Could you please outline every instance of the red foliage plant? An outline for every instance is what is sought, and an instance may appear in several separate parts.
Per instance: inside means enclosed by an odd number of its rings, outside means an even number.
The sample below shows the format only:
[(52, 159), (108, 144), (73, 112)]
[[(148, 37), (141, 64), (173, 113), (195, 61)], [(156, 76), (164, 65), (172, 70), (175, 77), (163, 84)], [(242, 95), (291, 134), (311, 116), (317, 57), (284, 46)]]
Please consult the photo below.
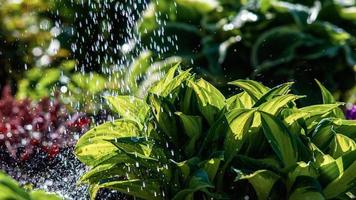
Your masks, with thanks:
[(2, 92), (2, 97), (0, 100), (0, 147), (4, 150), (13, 158), (20, 161), (25, 161), (30, 159), (36, 152), (44, 151), (50, 159), (58, 155), (62, 147), (63, 148), (73, 146), (80, 134), (87, 130), (90, 123), (90, 119), (84, 115), (79, 113), (69, 115), (66, 111), (65, 107), (59, 102), (57, 97), (53, 101), (49, 98), (45, 98), (37, 103), (31, 101), (27, 99), (23, 100), (17, 100), (12, 96), (10, 86), (5, 86)]

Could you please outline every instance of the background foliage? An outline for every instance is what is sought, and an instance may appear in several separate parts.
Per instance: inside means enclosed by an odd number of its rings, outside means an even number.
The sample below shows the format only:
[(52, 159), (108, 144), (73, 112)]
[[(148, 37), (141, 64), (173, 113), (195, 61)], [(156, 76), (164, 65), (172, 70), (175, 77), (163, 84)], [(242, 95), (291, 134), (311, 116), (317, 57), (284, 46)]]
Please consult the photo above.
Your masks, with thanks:
[[(143, 42), (158, 44), (162, 42), (169, 45), (169, 43), (160, 39), (159, 29), (163, 27), (166, 37), (177, 38), (177, 42), (162, 57), (173, 55), (181, 56), (189, 66), (193, 66), (194, 70), (204, 75), (211, 81), (219, 85), (235, 79), (248, 77), (259, 80), (268, 85), (273, 85), (288, 81), (296, 81), (294, 88), (298, 93), (309, 95), (308, 101), (317, 99), (314, 90), (318, 87), (312, 83), (314, 78), (321, 80), (329, 88), (333, 91), (339, 91), (338, 96), (343, 100), (347, 99), (350, 94), (345, 93), (355, 86), (355, 73), (356, 55), (355, 50), (356, 42), (355, 38), (356, 16), (354, 1), (341, 1), (333, 0), (317, 1), (311, 0), (307, 1), (297, 0), (293, 1), (267, 0), (258, 1), (252, 0), (241, 1), (219, 0), (204, 1), (196, 0), (189, 1), (181, 0), (160, 0), (152, 1), (139, 25), (139, 30)], [(164, 23), (158, 23), (160, 18)], [(157, 55), (162, 53), (156, 51)]]

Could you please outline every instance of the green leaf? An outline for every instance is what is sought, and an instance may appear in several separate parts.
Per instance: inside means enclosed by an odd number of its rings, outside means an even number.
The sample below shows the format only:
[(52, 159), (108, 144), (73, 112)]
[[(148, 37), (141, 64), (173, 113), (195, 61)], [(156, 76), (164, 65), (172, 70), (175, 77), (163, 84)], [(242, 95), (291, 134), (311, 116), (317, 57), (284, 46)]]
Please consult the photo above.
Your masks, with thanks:
[(229, 110), (241, 108), (245, 108), (241, 100), (240, 99), (239, 94), (235, 95), (234, 95), (227, 99), (226, 101), (227, 107)]
[(204, 170), (197, 170), (190, 180), (188, 185), (187, 188), (180, 191), (172, 198), (173, 200), (188, 199), (193, 199), (193, 196), (195, 192), (203, 190), (203, 189), (214, 188), (214, 186), (210, 183), (208, 175)]
[(308, 200), (322, 200), (326, 199), (323, 194), (321, 186), (315, 178), (308, 176), (300, 176), (298, 177), (297, 177), (292, 189), (292, 191), (288, 199), (291, 200), (299, 200), (303, 199)]
[(299, 111), (308, 113), (308, 115), (304, 118), (305, 120), (305, 122), (308, 128), (308, 130), (313, 130), (320, 120), (324, 118), (336, 116), (333, 113), (333, 111), (343, 104), (337, 103), (335, 104), (325, 104), (315, 105), (304, 107), (299, 109)]
[(238, 95), (239, 99), (240, 99), (243, 106), (243, 108), (252, 108), (253, 106), (256, 102), (248, 93), (244, 91), (245, 92), (243, 92), (239, 94)]
[(336, 132), (340, 133), (349, 137), (353, 139), (354, 141), (356, 138), (356, 122), (355, 120), (351, 120), (337, 119), (337, 118), (333, 120), (333, 126)]
[(255, 101), (258, 101), (264, 94), (268, 92), (269, 89), (260, 83), (256, 81), (250, 80), (238, 80), (228, 83), (239, 87), (249, 94), (251, 98)]
[(109, 96), (111, 97), (106, 97), (110, 106), (112, 106), (113, 110), (118, 113), (121, 117), (138, 122), (138, 124), (143, 124), (148, 114), (149, 110), (149, 106), (141, 99), (131, 96)]
[(258, 109), (265, 112), (273, 115), (277, 115), (281, 110), (284, 107), (290, 102), (292, 102), (300, 98), (300, 96), (292, 95), (293, 94), (289, 94), (287, 95), (279, 96), (272, 99), (260, 105)]
[(308, 177), (317, 178), (318, 176), (318, 172), (317, 170), (312, 164), (303, 162), (299, 162), (292, 168), (294, 169), (290, 169), (288, 174), (287, 185), (288, 189), (292, 189), (291, 188), (298, 178), (299, 177)]
[(259, 107), (259, 106), (267, 101), (272, 99), (278, 96), (285, 95), (289, 93), (290, 89), (290, 88), (293, 84), (293, 82), (289, 82), (282, 84), (275, 87), (270, 90), (266, 93), (255, 103), (253, 107)]
[(346, 154), (331, 162), (320, 167), (321, 179), (322, 183), (327, 184), (323, 191), (327, 199), (332, 199), (356, 186), (356, 176), (355, 172), (356, 168), (356, 150)]
[(219, 1), (215, 0), (176, 0), (177, 4), (180, 5), (184, 6), (188, 8), (191, 8), (203, 14), (210, 12), (219, 7)]
[(184, 181), (185, 181), (190, 177), (191, 173), (193, 173), (196, 169), (198, 165), (199, 161), (200, 163), (200, 158), (196, 157), (194, 157), (184, 161), (178, 162), (176, 162), (172, 160), (170, 161), (172, 162), (179, 168), (182, 174)]
[(91, 72), (90, 74), (75, 73), (71, 78), (74, 83), (83, 90), (89, 93), (90, 94), (95, 94), (103, 90), (105, 87), (107, 81), (104, 77), (99, 74)]
[(200, 80), (196, 82), (190, 81), (188, 86), (192, 88), (194, 91), (196, 95), (200, 111), (210, 124), (213, 124), (217, 118), (220, 113), (221, 109), (225, 106), (225, 98), (218, 89), (217, 89), (209, 83), (206, 81), (202, 79), (200, 79)]
[(0, 199), (3, 200), (41, 200), (45, 199), (52, 200), (60, 200), (62, 199), (53, 194), (47, 193), (43, 191), (38, 190), (26, 192), (23, 188), (21, 188), (17, 182), (7, 175), (0, 171)]
[(126, 74), (125, 78), (125, 82), (132, 93), (136, 91), (138, 87), (137, 83), (139, 79), (142, 79), (145, 74), (147, 70), (150, 66), (151, 62), (150, 61), (152, 57), (152, 52), (148, 51), (144, 51), (146, 52), (141, 53), (134, 61), (129, 68), (128, 72)]
[(100, 182), (101, 180), (110, 178), (119, 175), (123, 176), (127, 174), (127, 170), (125, 170), (121, 164), (130, 163), (133, 161), (130, 157), (124, 154), (118, 152), (116, 155), (109, 159), (101, 163), (93, 168), (89, 171), (87, 172), (80, 178), (79, 183), (85, 183), (96, 184)]
[(178, 112), (174, 113), (178, 116), (179, 116), (181, 123), (182, 121), (183, 127), (185, 132), (189, 138), (187, 143), (186, 146), (185, 151), (189, 156), (193, 155), (196, 151), (196, 143), (200, 137), (201, 136), (203, 127), (202, 122), (202, 117), (198, 116), (194, 116), (186, 115), (180, 112)]
[(138, 127), (134, 122), (127, 120), (117, 120), (113, 122), (108, 122), (98, 126), (92, 129), (83, 135), (79, 140), (76, 145), (75, 150), (75, 154), (80, 161), (90, 166), (94, 166), (116, 154), (117, 147), (116, 147), (107, 140), (112, 140), (116, 138), (125, 137), (133, 137), (140, 136), (140, 132)]
[(231, 160), (241, 148), (245, 138), (249, 131), (253, 121), (254, 115), (255, 110), (246, 110), (236, 109), (231, 111), (227, 114), (228, 124), (228, 129), (224, 143), (224, 147), (225, 157), (227, 163), (231, 161)]
[(209, 179), (212, 183), (213, 182), (218, 171), (220, 166), (221, 161), (225, 160), (224, 159), (224, 156), (222, 152), (217, 152), (218, 155), (214, 156), (210, 159), (204, 162), (203, 166), (204, 172), (205, 170), (209, 177)]
[[(335, 118), (326, 118), (322, 120), (318, 123), (318, 124), (314, 130), (311, 138), (314, 144), (315, 144), (321, 149), (324, 151), (331, 147), (328, 147), (333, 140), (335, 145), (337, 144), (335, 138), (336, 134), (340, 134), (339, 139), (343, 138), (348, 141), (348, 139), (353, 140), (355, 139), (356, 129), (355, 131), (356, 123), (354, 120), (347, 120)], [(348, 143), (351, 145), (351, 143), (347, 142)]]
[(256, 193), (259, 200), (263, 200), (268, 199), (270, 193), (274, 185), (280, 178), (278, 175), (271, 171), (267, 170), (260, 170), (248, 175), (244, 175), (238, 179), (241, 180), (247, 180), (253, 187)]
[(344, 135), (340, 134), (336, 134), (331, 143), (330, 144), (330, 153), (328, 153), (334, 157), (332, 158), (337, 158), (349, 152), (356, 150), (356, 142), (352, 139)]
[(322, 95), (323, 103), (326, 104), (332, 104), (336, 103), (336, 101), (333, 96), (330, 92), (330, 91), (327, 90), (319, 81), (315, 79), (315, 80), (320, 88)]
[(178, 138), (177, 134), (177, 124), (174, 113), (175, 111), (172, 106), (170, 102), (161, 97), (158, 96), (154, 94), (150, 94), (148, 97), (149, 104), (156, 120), (157, 120), (159, 126), (162, 130), (168, 137), (170, 140), (174, 141), (178, 141), (177, 138)]
[(292, 166), (297, 162), (298, 158), (298, 151), (296, 148), (295, 136), (291, 134), (281, 121), (275, 117), (271, 115), (264, 112), (259, 112), (261, 116), (262, 127), (265, 135), (272, 148), (284, 165), (286, 167)]
[(31, 200), (45, 200), (43, 199), (48, 200), (61, 200), (61, 198), (60, 198), (54, 194), (50, 194), (43, 191), (33, 191), (29, 194), (31, 195)]
[(153, 151), (159, 149), (153, 147), (153, 142), (146, 139), (148, 138), (144, 137), (119, 137), (109, 141), (113, 144), (119, 149), (129, 155), (130, 155), (135, 158), (156, 161), (158, 160), (153, 157)]
[(354, 5), (353, 7), (349, 7), (340, 9), (339, 12), (340, 16), (345, 19), (349, 20), (354, 21), (356, 20), (356, 8)]
[(182, 86), (182, 83), (189, 79), (192, 75), (188, 72), (191, 70), (188, 70), (181, 72), (176, 76), (174, 76), (179, 66), (179, 64), (177, 64), (174, 66), (168, 71), (166, 76), (154, 86), (150, 88), (149, 92), (163, 97), (167, 97), (169, 94), (171, 99), (173, 99), (176, 91), (177, 90)]
[(16, 181), (11, 178), (0, 171), (0, 199), (4, 199), (5, 200), (9, 199), (20, 200), (29, 200), (31, 199), (29, 194), (27, 193), (21, 188), (20, 187)]

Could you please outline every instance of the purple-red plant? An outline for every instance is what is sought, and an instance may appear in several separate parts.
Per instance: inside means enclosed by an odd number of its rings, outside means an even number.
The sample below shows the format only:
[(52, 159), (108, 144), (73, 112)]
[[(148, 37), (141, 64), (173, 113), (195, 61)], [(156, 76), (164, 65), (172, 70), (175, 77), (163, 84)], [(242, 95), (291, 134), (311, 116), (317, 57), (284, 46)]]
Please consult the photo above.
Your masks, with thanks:
[(356, 105), (349, 105), (351, 106), (347, 106), (346, 114), (346, 118), (349, 119), (356, 120)]
[(53, 158), (59, 153), (61, 149), (71, 146), (76, 143), (76, 138), (84, 131), (87, 129), (90, 123), (90, 119), (83, 115), (78, 113), (71, 115), (67, 112), (64, 106), (59, 103), (58, 98), (53, 99), (45, 98), (37, 103), (31, 101), (27, 99), (23, 100), (17, 100), (12, 96), (10, 86), (5, 86), (2, 92), (2, 97), (0, 100), (0, 147), (6, 150), (9, 155), (16, 160), (25, 161), (31, 158), (31, 156), (41, 151), (45, 152), (49, 158)]

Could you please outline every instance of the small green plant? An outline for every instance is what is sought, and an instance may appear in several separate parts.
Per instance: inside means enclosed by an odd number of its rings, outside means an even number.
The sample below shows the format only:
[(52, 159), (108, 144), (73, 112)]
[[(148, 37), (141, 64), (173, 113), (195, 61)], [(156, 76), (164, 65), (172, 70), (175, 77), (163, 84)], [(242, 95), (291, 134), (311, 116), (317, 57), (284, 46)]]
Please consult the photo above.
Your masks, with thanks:
[(29, 191), (22, 188), (21, 188), (17, 182), (2, 172), (0, 170), (0, 200), (45, 200), (43, 199), (50, 200), (60, 200), (62, 199), (53, 194), (50, 194), (43, 191), (37, 190)]
[(128, 96), (107, 97), (110, 106), (123, 118), (105, 123), (94, 128), (81, 137), (76, 146), (75, 155), (91, 169), (81, 178), (80, 182), (89, 184), (91, 196), (93, 200), (99, 188), (110, 188), (141, 199), (247, 199), (318, 199), (353, 198), (356, 179), (356, 145), (355, 141), (356, 131), (356, 121), (344, 120), (344, 116), (339, 108), (341, 104), (336, 102), (331, 94), (319, 83), (322, 93), (324, 104), (299, 108), (295, 101), (303, 97), (289, 93), (292, 82), (269, 88), (253, 80), (239, 80), (229, 83), (244, 90), (227, 99), (218, 90), (205, 80), (197, 78), (187, 70), (178, 72), (176, 65), (155, 85), (151, 87), (144, 99)]

